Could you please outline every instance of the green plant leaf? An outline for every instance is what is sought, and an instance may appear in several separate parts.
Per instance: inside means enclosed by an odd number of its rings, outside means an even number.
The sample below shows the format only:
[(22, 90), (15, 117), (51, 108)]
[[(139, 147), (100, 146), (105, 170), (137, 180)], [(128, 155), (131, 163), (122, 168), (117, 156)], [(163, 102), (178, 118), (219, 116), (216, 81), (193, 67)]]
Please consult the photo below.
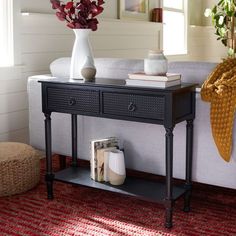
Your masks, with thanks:
[(227, 47), (227, 39), (222, 39), (221, 41), (225, 47), (226, 45)]
[(216, 5), (212, 8), (211, 12), (214, 14), (216, 14), (217, 10), (217, 6)]
[(226, 36), (225, 35), (227, 31), (225, 28), (220, 28), (220, 32), (222, 36)]
[[(218, 0), (218, 3), (212, 7), (211, 11), (208, 9), (206, 9), (205, 14), (206, 18), (207, 17), (211, 16), (212, 24), (215, 28), (215, 35), (217, 36), (217, 40), (221, 41), (223, 45), (227, 46), (229, 38), (228, 39), (229, 36), (227, 32), (232, 31), (231, 27), (236, 27), (236, 18), (235, 21), (235, 26), (234, 26), (234, 22), (232, 21), (233, 17), (236, 17), (236, 0)], [(235, 52), (231, 52), (234, 49), (230, 48), (228, 54), (233, 53), (233, 56)]]
[(229, 48), (228, 51), (228, 55), (231, 56), (235, 54), (233, 53), (235, 53), (233, 48)]
[(232, 16), (234, 15), (234, 11), (232, 10), (227, 12), (227, 16), (233, 17)]
[(224, 4), (225, 0), (220, 0), (217, 5), (219, 6), (223, 4)]

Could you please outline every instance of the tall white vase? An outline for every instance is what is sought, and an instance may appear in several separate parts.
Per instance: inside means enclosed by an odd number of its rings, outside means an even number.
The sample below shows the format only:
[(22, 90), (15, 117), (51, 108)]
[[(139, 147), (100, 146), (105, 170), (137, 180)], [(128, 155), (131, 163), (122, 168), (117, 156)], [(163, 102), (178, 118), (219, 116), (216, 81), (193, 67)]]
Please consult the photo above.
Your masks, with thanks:
[(110, 184), (115, 185), (120, 185), (124, 183), (126, 176), (125, 162), (124, 158), (124, 154), (122, 151), (118, 150), (113, 150), (108, 153), (109, 164), (109, 178)]
[(91, 62), (94, 66), (94, 63), (92, 51), (91, 46), (89, 40), (89, 34), (91, 30), (89, 29), (73, 29), (73, 30), (75, 34), (75, 40), (72, 53), (70, 71), (70, 79), (82, 79), (81, 70), (86, 62), (87, 57), (91, 58)]

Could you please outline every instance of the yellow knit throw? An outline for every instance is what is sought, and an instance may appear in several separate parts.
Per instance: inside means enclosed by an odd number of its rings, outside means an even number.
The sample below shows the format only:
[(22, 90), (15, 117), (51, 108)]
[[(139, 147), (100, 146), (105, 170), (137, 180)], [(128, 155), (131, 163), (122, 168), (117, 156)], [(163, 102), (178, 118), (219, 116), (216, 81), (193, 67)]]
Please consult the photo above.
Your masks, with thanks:
[(217, 147), (220, 154), (225, 161), (229, 162), (231, 156), (232, 146), (232, 135), (233, 127), (234, 115), (236, 108), (236, 59), (226, 59), (215, 68), (213, 72), (209, 75), (208, 79), (204, 82), (202, 86), (201, 93), (202, 100), (207, 101), (211, 103), (210, 118), (211, 122), (212, 134)]

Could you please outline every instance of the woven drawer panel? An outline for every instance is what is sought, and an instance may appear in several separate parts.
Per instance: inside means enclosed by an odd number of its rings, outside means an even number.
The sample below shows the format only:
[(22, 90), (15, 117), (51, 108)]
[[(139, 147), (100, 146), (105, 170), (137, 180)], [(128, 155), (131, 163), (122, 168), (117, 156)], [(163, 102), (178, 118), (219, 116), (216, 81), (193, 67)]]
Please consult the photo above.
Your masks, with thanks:
[(49, 109), (53, 111), (58, 111), (71, 110), (75, 112), (78, 111), (84, 112), (99, 113), (99, 91), (89, 90), (71, 89), (49, 88), (48, 89), (48, 109)]
[(111, 93), (105, 93), (107, 92), (103, 93), (103, 112), (106, 114), (125, 116), (154, 119), (164, 119), (164, 97), (162, 96), (146, 96), (134, 94)]

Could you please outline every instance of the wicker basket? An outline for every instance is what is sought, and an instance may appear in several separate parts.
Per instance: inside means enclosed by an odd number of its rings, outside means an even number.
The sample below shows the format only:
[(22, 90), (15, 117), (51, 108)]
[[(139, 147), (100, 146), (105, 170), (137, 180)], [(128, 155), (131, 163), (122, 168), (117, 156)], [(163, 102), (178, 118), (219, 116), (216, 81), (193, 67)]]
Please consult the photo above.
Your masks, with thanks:
[(30, 146), (22, 143), (8, 142), (0, 142), (0, 196), (7, 196), (24, 192), (36, 186), (39, 181), (40, 176), (39, 155), (37, 155), (35, 150)]

